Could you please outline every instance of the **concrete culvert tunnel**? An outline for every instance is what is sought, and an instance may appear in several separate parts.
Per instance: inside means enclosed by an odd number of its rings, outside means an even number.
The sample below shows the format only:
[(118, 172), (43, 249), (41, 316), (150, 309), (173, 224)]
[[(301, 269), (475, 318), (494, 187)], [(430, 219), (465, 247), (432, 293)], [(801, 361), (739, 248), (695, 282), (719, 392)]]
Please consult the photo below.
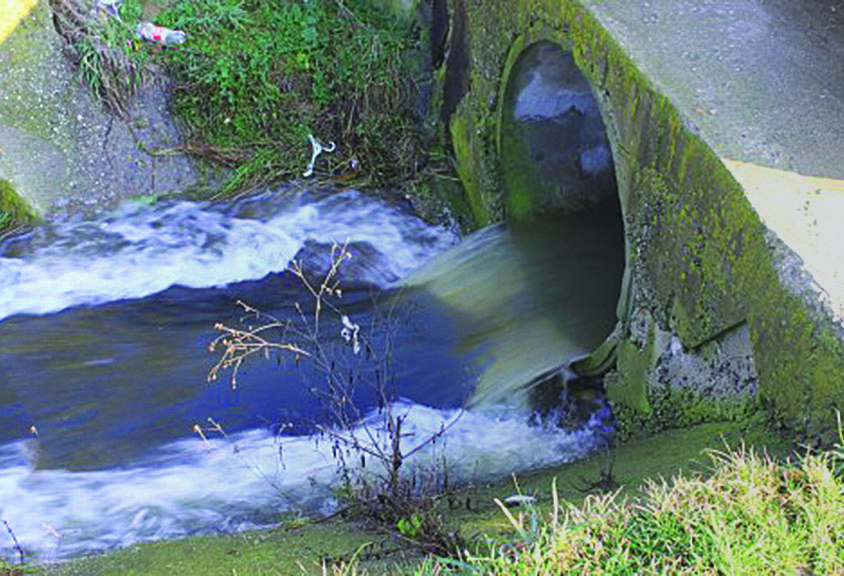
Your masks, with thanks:
[(507, 81), (502, 110), (500, 144), (503, 189), (508, 223), (516, 242), (528, 260), (540, 259), (536, 265), (554, 269), (554, 281), (537, 289), (537, 296), (566, 337), (576, 344), (576, 348), (587, 353), (595, 351), (613, 330), (618, 318), (617, 310), (625, 263), (624, 227), (611, 147), (599, 106), (585, 77), (577, 67), (571, 55), (555, 42), (540, 42), (530, 46), (520, 54)]
[(563, 51), (560, 45), (550, 42), (540, 42), (527, 48), (518, 58), (507, 83), (502, 121), (501, 154), (507, 213), (510, 220), (524, 220), (540, 214), (577, 212), (606, 203), (613, 203), (618, 208), (618, 195), (611, 149), (598, 104), (585, 77), (575, 64), (571, 54)]

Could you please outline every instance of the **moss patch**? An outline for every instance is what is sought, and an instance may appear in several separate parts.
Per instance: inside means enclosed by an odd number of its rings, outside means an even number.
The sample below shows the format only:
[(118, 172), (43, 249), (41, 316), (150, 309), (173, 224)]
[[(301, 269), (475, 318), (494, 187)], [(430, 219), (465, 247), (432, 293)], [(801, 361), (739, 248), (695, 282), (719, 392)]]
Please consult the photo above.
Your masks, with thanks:
[[(726, 446), (738, 447), (742, 444), (768, 450), (773, 456), (784, 456), (796, 448), (791, 437), (773, 434), (761, 418), (751, 418), (738, 422), (712, 422), (681, 429), (668, 430), (646, 438), (638, 438), (615, 447), (608, 452), (596, 454), (583, 460), (529, 473), (518, 477), (519, 485), (524, 493), (537, 495), (540, 506), (551, 507), (551, 484), (555, 477), (561, 499), (577, 504), (591, 491), (582, 489), (586, 483), (599, 479), (601, 470), (612, 463), (615, 480), (625, 492), (634, 491), (649, 479), (668, 477), (682, 470), (686, 472), (704, 471), (706, 459), (703, 452), (708, 449), (722, 449)], [(492, 498), (506, 496), (516, 489), (511, 479), (485, 487), (478, 487), (469, 493), (485, 517), (481, 518), (464, 510), (455, 510), (452, 516), (468, 522), (467, 527), (477, 522), (480, 529), (490, 519), (502, 526), (506, 524)]]
[(469, 110), (458, 108), (450, 122), (450, 133), (454, 152), (457, 163), (457, 171), (464, 188), (472, 213), (476, 227), (481, 227), (491, 222), (489, 209), (485, 201), (481, 177), (474, 165), (478, 160), (476, 156), (477, 142), (475, 137), (473, 124), (468, 117)]
[(605, 382), (608, 397), (615, 406), (622, 406), (632, 410), (644, 416), (648, 416), (651, 412), (651, 407), (648, 396), (647, 378), (655, 363), (653, 334), (652, 333), (644, 349), (640, 349), (634, 344), (627, 340), (621, 342), (618, 348), (618, 361), (621, 371), (609, 375)]
[(357, 553), (362, 565), (388, 569), (407, 563), (407, 557), (416, 557), (411, 551), (401, 550), (384, 535), (366, 530), (352, 523), (337, 521), (324, 522), (292, 522), (286, 527), (273, 530), (247, 532), (242, 534), (198, 537), (179, 540), (156, 542), (134, 546), (103, 555), (86, 558), (55, 566), (45, 566), (42, 570), (43, 574), (80, 575), (98, 574), (102, 576), (115, 575), (207, 575), (211, 574), (266, 575), (287, 575), (322, 574), (323, 563), (330, 568), (334, 564), (350, 563)]
[(4, 180), (0, 180), (0, 235), (16, 228), (34, 223), (38, 219), (35, 213), (17, 193), (12, 184)]

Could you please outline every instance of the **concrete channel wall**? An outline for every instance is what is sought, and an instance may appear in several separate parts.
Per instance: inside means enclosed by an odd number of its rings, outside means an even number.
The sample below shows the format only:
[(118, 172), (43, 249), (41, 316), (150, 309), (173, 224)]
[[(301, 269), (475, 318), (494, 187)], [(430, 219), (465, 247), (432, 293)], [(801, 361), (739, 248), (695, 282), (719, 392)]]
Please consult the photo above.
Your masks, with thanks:
[[(755, 184), (765, 196), (765, 179), (736, 179), (746, 164), (726, 161), (716, 153), (693, 119), (695, 111), (678, 106), (649, 73), (640, 69), (624, 46), (607, 29), (606, 22), (612, 22), (613, 7), (601, 1), (602, 17), (575, 0), (449, 0), (450, 33), (446, 41), (444, 70), (440, 73), (445, 117), (459, 172), (478, 225), (514, 217), (507, 208), (515, 203), (528, 213), (533, 192), (530, 186), (506, 188), (507, 171), (521, 169), (502, 165), (502, 120), (507, 116), (505, 92), (520, 55), (536, 42), (554, 42), (569, 54), (588, 81), (600, 109), (612, 151), (625, 230), (626, 264), (616, 329), (580, 369), (606, 372), (605, 384), (623, 429), (628, 432), (681, 426), (705, 420), (739, 417), (761, 404), (769, 406), (778, 422), (804, 434), (828, 434), (834, 430), (835, 410), (844, 408), (844, 331), (829, 294), (805, 268), (810, 255), (795, 252), (760, 215), (747, 190)], [(832, 178), (817, 188), (816, 195), (842, 193)]]
[[(177, 192), (202, 181), (192, 161), (184, 155), (175, 153), (183, 141), (166, 105), (166, 77), (154, 69), (130, 102), (125, 119), (109, 113), (77, 76), (76, 70), (64, 53), (64, 41), (56, 30), (48, 0), (4, 1), (14, 5), (15, 11), (3, 12), (4, 0), (0, 0), (0, 157), (0, 180), (9, 182), (0, 193), (0, 209), (7, 213), (22, 213), (25, 205), (33, 214), (42, 215), (53, 209), (107, 204), (129, 196), (157, 196)], [(150, 152), (155, 149), (163, 150), (158, 155)]]

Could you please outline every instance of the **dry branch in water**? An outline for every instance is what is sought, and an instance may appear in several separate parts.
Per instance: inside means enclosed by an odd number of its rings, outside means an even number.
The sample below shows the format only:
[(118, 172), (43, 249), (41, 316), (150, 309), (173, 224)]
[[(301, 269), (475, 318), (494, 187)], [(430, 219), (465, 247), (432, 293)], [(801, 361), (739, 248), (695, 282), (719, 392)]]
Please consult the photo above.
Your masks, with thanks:
[[(462, 411), (434, 432), (413, 440), (409, 447), (405, 445), (411, 436), (401, 431), (409, 413), (398, 413), (395, 407), (392, 375), (393, 331), (396, 321), (393, 306), (385, 316), (386, 340), (382, 346), (375, 346), (361, 330), (336, 303), (342, 296), (339, 278), (341, 265), (352, 257), (347, 242), (332, 244), (329, 268), (320, 280), (310, 279), (302, 261), (292, 261), (287, 270), (298, 279), (313, 301), (313, 313), (308, 312), (297, 302), (294, 307), (299, 317), (282, 321), (241, 301), (239, 305), (247, 315), (243, 319), (255, 324), (235, 328), (218, 322), (215, 327), (219, 334), (208, 347), (211, 352), (222, 349), (222, 355), (208, 374), (209, 381), (218, 380), (221, 371), (231, 370), (231, 386), (236, 388), (238, 372), (246, 359), (257, 354), (267, 359), (274, 353), (292, 355), (298, 365), (303, 358), (311, 362), (325, 380), (322, 386), (311, 386), (310, 391), (326, 402), (332, 422), (315, 426), (319, 436), (329, 439), (341, 474), (354, 496), (354, 508), (380, 520), (403, 517), (418, 499), (411, 481), (404, 480), (399, 472), (407, 458), (442, 439), (461, 417)], [(361, 384), (372, 385), (379, 396), (380, 408), (377, 419), (366, 418), (361, 407), (354, 402), (354, 389)], [(339, 319), (339, 336), (352, 351), (353, 364), (344, 364), (350, 357), (337, 357), (336, 334), (326, 337), (325, 312)], [(364, 474), (367, 458), (373, 458), (383, 469), (383, 475), (368, 476)], [(200, 427), (195, 430), (205, 439)], [(378, 323), (373, 319), (373, 331)]]

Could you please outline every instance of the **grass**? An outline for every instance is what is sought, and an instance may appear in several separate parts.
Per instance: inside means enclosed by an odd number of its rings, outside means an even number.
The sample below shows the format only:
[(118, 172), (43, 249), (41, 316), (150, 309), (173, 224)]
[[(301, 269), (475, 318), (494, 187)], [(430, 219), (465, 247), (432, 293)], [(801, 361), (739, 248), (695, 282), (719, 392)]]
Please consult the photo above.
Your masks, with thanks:
[[(458, 183), (456, 192), (449, 160), (442, 150), (436, 112), (425, 112), (428, 105), (418, 85), (425, 80), (426, 36), (417, 24), (382, 13), (368, 0), (167, 0), (154, 18), (155, 24), (186, 31), (186, 43), (178, 46), (162, 46), (139, 40), (134, 33), (150, 0), (125, 0), (118, 20), (104, 15), (94, 16), (85, 0), (48, 0), (79, 74), (106, 109), (129, 122), (132, 98), (143, 85), (168, 71), (170, 106), (182, 130), (183, 143), (175, 147), (143, 148), (150, 155), (188, 154), (201, 161), (198, 166), (220, 187), (214, 196), (223, 197), (302, 177), (311, 158), (310, 134), (325, 145), (336, 143), (336, 150), (318, 157), (313, 177), (357, 187), (401, 189), (425, 219), (450, 222), (451, 214), (464, 224), (470, 221)], [(202, 197), (215, 191), (201, 188)]]
[(148, 71), (149, 52), (140, 40), (136, 38), (134, 26), (141, 16), (142, 0), (126, 0), (122, 6), (120, 20), (104, 15), (92, 16), (89, 6), (82, 0), (50, 0), (56, 26), (66, 40), (69, 54), (77, 67), (77, 73), (81, 80), (89, 86), (99, 100), (110, 111), (126, 121), (129, 117), (130, 99), (142, 84)]
[(554, 504), (545, 515), (537, 509), (522, 514), (506, 513), (512, 531), (509, 538), (495, 541), (485, 552), (457, 560), (436, 560), (421, 569), (419, 574), (639, 574), (704, 575), (727, 574), (844, 574), (844, 534), (841, 530), (841, 520), (844, 515), (844, 453), (840, 444), (835, 450), (819, 453), (808, 452), (795, 459), (779, 460), (743, 446), (709, 451), (710, 467), (705, 473), (675, 475), (670, 481), (649, 479), (639, 494), (627, 497), (615, 492), (587, 496), (580, 505), (559, 503), (554, 491)]
[(411, 177), (421, 154), (413, 114), (416, 93), (408, 56), (416, 44), (416, 33), (408, 26), (381, 14), (362, 0), (313, 0), (305, 3), (281, 0), (183, 0), (157, 17), (157, 24), (186, 31), (188, 40), (182, 49), (163, 51), (160, 55), (174, 79), (172, 105), (188, 135), (187, 151), (233, 168), (234, 173), (225, 190), (232, 191), (259, 186), (302, 175), (310, 156), (309, 133), (324, 143), (335, 142), (337, 151), (322, 155), (316, 165), (317, 175), (339, 177), (359, 184), (382, 185)]
[(318, 177), (339, 179), (358, 186), (381, 187), (405, 182), (415, 177), (427, 160), (417, 117), (420, 33), (413, 25), (382, 13), (365, 0), (176, 0), (155, 18), (155, 24), (187, 32), (184, 46), (158, 46), (135, 38), (135, 29), (143, 17), (143, 0), (125, 0), (118, 18), (92, 16), (83, 0), (49, 0), (81, 80), (88, 84), (107, 109), (127, 120), (132, 96), (159, 68), (166, 68), (171, 79), (170, 104), (185, 134), (185, 144), (175, 148), (146, 150), (155, 155), (188, 153), (207, 162), (211, 168), (226, 167), (232, 174), (223, 187), (224, 195), (302, 176), (311, 156), (310, 134), (326, 145), (336, 143), (336, 151), (321, 155), (314, 168)]
[(37, 221), (37, 217), (27, 205), (21, 200), (12, 184), (5, 180), (0, 180), (0, 240), (32, 224)]

